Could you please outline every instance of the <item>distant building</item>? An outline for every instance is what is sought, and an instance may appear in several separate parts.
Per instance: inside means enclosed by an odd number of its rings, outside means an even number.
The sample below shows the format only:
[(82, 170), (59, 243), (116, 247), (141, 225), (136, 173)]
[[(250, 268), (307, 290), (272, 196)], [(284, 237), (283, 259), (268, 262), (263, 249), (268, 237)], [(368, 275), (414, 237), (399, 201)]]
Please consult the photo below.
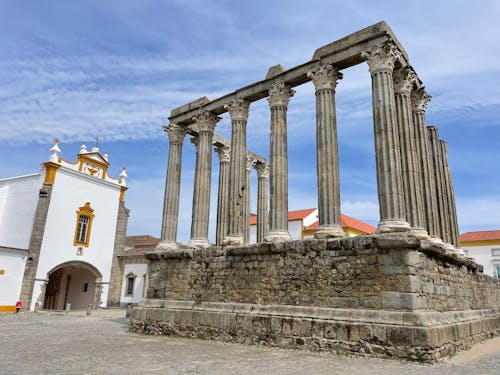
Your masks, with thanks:
[(485, 231), (467, 232), (460, 235), (460, 247), (467, 252), (469, 256), (473, 257), (475, 261), (484, 267), (484, 273), (488, 275), (500, 278), (500, 230), (491, 230)]
[[(293, 240), (301, 240), (311, 238), (313, 238), (316, 231), (319, 226), (318, 215), (318, 208), (310, 208), (301, 210), (291, 211), (288, 214), (288, 229)], [(344, 214), (341, 214), (341, 226), (348, 237), (359, 235), (373, 234), (376, 228), (371, 225), (358, 220)], [(257, 215), (250, 215), (250, 243), (256, 243), (256, 231)]]
[(108, 153), (101, 154), (96, 146), (89, 152), (83, 144), (75, 162), (68, 162), (59, 157), (60, 151), (57, 140), (52, 148), (49, 161), (42, 164), (40, 173), (0, 180), (0, 311), (15, 311), (16, 300), (23, 302), (23, 308), (34, 309), (36, 302), (40, 308), (62, 310), (70, 303), (72, 309), (86, 309), (90, 304), (93, 308), (119, 304), (120, 292), (110, 283), (118, 269), (117, 258), (113, 255), (124, 247), (129, 212), (124, 203), (127, 176), (124, 168), (118, 179), (108, 175)]

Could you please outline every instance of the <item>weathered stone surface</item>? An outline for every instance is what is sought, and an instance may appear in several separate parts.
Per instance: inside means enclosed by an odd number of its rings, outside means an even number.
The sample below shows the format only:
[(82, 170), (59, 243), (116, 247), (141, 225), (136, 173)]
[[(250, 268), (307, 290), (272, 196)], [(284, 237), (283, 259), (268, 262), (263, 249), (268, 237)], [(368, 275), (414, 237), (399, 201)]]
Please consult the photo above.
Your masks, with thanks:
[(308, 347), (423, 360), (433, 360), (498, 332), (500, 325), (500, 281), (479, 273), (470, 260), (447, 252), (435, 245), (424, 247), (429, 243), (409, 234), (387, 234), (330, 240), (309, 240), (236, 247), (215, 247), (172, 253), (148, 253), (151, 265), (148, 299), (140, 307), (134, 309), (131, 327), (133, 331), (154, 334), (168, 334), (288, 347)]

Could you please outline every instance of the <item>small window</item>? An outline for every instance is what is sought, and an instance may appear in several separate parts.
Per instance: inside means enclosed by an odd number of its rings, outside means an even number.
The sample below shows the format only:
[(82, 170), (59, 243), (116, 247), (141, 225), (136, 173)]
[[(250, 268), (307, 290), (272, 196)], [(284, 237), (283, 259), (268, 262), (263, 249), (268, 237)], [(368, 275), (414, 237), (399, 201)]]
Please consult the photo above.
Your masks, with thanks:
[(84, 206), (80, 207), (78, 211), (76, 212), (77, 216), (76, 229), (75, 227), (74, 246), (82, 246), (87, 247), (89, 246), (91, 230), (92, 222), (95, 215), (93, 213), (94, 211), (91, 207), (88, 201)]
[(134, 293), (134, 287), (136, 276), (135, 274), (129, 273), (126, 277), (126, 287), (125, 296), (133, 297)]
[(491, 251), (491, 255), (494, 257), (500, 257), (500, 248), (492, 248)]
[(88, 283), (84, 283), (83, 290), (83, 292), (87, 292), (88, 290)]

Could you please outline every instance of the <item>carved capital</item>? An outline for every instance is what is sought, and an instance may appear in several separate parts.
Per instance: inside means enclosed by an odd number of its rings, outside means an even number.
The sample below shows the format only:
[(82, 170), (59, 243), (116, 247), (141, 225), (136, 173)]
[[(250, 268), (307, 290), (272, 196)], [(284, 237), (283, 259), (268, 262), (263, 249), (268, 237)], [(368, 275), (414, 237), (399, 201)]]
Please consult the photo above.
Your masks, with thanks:
[(246, 162), (246, 170), (247, 172), (251, 172), (252, 166), (254, 166), (256, 162), (256, 160), (253, 156), (247, 155)]
[(424, 87), (422, 87), (415, 90), (414, 89), (411, 93), (411, 97), (412, 109), (415, 113), (420, 111), (424, 112), (426, 111), (428, 102), (430, 101), (432, 97), (426, 92)]
[(219, 155), (219, 159), (221, 163), (224, 162), (230, 162), (231, 148), (226, 146), (222, 146), (224, 147), (217, 147), (215, 148), (215, 152)]
[(231, 120), (242, 121), (246, 121), (248, 117), (250, 102), (246, 101), (242, 99), (235, 99), (229, 104), (224, 105), (224, 107), (229, 113), (231, 117)]
[(259, 163), (256, 165), (256, 169), (258, 177), (259, 178), (269, 178), (269, 166), (266, 165), (261, 163)]
[(307, 72), (307, 76), (312, 80), (315, 87), (316, 91), (326, 89), (335, 90), (338, 80), (343, 79), (343, 74), (336, 68), (331, 64), (327, 64), (325, 65), (321, 64), (320, 66)]
[(369, 66), (369, 70), (372, 75), (377, 72), (385, 70), (393, 71), (395, 62), (402, 59), (402, 54), (393, 43), (388, 42), (381, 45), (377, 45), (372, 47), (368, 50), (362, 52), (361, 57), (366, 60)]
[(413, 84), (417, 79), (416, 74), (412, 70), (407, 67), (403, 67), (405, 68), (400, 68), (393, 71), (393, 75), (394, 91), (397, 94), (403, 94), (405, 93), (409, 95), (411, 91)]
[(203, 111), (203, 112), (196, 116), (192, 118), (195, 123), (192, 127), (199, 132), (208, 132), (213, 133), (217, 122), (223, 118), (217, 116), (212, 113), (207, 111)]
[(276, 107), (278, 106), (283, 107), (287, 107), (290, 98), (295, 94), (295, 90), (292, 89), (286, 85), (285, 85), (284, 81), (276, 81), (269, 90), (269, 95), (268, 100), (270, 107)]
[(187, 132), (187, 130), (185, 127), (175, 124), (170, 124), (169, 126), (165, 126), (164, 129), (167, 133), (169, 138), (170, 143), (182, 143)]
[(193, 135), (195, 136), (192, 136), (190, 140), (192, 144), (196, 146), (197, 147), (199, 143), (199, 136), (197, 135)]

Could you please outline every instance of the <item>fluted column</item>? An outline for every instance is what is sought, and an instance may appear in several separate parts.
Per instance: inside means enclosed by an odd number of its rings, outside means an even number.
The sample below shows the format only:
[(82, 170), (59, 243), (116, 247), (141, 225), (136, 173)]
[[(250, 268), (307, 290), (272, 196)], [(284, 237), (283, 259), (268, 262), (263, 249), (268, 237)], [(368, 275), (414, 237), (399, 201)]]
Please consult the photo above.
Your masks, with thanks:
[(211, 179), (212, 155), (212, 143), (213, 135), (216, 124), (221, 118), (209, 112), (203, 112), (200, 115), (193, 117), (194, 123), (193, 127), (198, 131), (197, 141), (195, 142), (196, 146), (196, 161), (193, 197), (191, 236), (189, 243), (190, 246), (199, 247), (206, 247), (210, 246), (208, 239), (210, 201)]
[(335, 90), (338, 80), (342, 78), (342, 74), (330, 64), (322, 65), (306, 74), (312, 80), (316, 90), (316, 137), (317, 171), (318, 203), (319, 227), (315, 235), (316, 238), (341, 238), (345, 235), (341, 225), (340, 192), (338, 150), (335, 100)]
[(283, 81), (277, 81), (270, 87), (268, 100), (271, 114), (270, 155), (270, 215), (269, 230), (265, 237), (265, 242), (277, 242), (290, 241), (291, 237), (288, 231), (288, 170), (287, 147), (287, 119), (286, 115), (288, 106), (289, 99), (294, 95), (295, 91), (289, 87), (285, 85)]
[(236, 246), (244, 244), (244, 226), (243, 207), (245, 196), (245, 190), (247, 189), (246, 180), (246, 127), (250, 102), (240, 99), (236, 99), (229, 105), (225, 106), (231, 117), (232, 130), (231, 141), (230, 179), (229, 192), (229, 223), (228, 234), (222, 244)]
[(372, 80), (372, 93), (376, 162), (380, 220), (377, 229), (377, 233), (408, 231), (410, 226), (406, 219), (402, 178), (401, 157), (395, 105), (392, 75), (395, 61), (402, 55), (392, 43), (376, 46), (360, 55), (367, 60)]
[(428, 138), (426, 123), (426, 111), (427, 105), (431, 98), (427, 93), (423, 87), (412, 91), (411, 95), (413, 124), (415, 133), (415, 137), (420, 164), (420, 170), (421, 194), (424, 210), (423, 221), (424, 227), (432, 238), (436, 239), (439, 237), (436, 225), (436, 217), (437, 211), (434, 176), (432, 159), (430, 153), (430, 144)]
[(448, 228), (446, 224), (447, 218), (446, 207), (443, 184), (443, 168), (441, 154), (441, 148), (439, 142), (439, 138), (438, 129), (433, 126), (427, 126), (431, 151), (431, 155), (433, 164), (433, 168), (435, 183), (435, 196), (437, 207), (437, 215), (436, 213), (438, 234), (444, 242), (449, 244), (450, 240)]
[(420, 169), (420, 162), (418, 158), (416, 141), (412, 115), (411, 96), (412, 83), (416, 78), (415, 74), (407, 67), (398, 69), (393, 72), (396, 112), (400, 145), (402, 172), (402, 177), (406, 218), (412, 228), (412, 232), (423, 238), (429, 238), (428, 234), (424, 227), (423, 217), (424, 213), (421, 190)]
[(452, 180), (451, 170), (449, 166), (448, 157), (448, 151), (447, 142), (443, 140), (440, 140), (441, 151), (443, 166), (443, 175), (445, 183), (445, 194), (447, 199), (448, 209), (448, 225), (450, 233), (450, 242), (454, 247), (458, 248), (460, 244), (459, 243), (459, 236), (457, 216), (455, 199), (454, 188)]
[(246, 185), (247, 187), (245, 191), (245, 196), (243, 208), (244, 224), (244, 244), (248, 244), (250, 236), (250, 227), (249, 223), (250, 217), (250, 200), (251, 174), (252, 168), (255, 163), (255, 158), (249, 155), (247, 155), (245, 170), (246, 172)]
[(268, 230), (268, 195), (269, 173), (269, 167), (264, 164), (260, 163), (256, 166), (258, 177), (258, 189), (257, 212), (257, 223), (256, 240), (258, 244), (264, 241), (264, 238)]
[(221, 245), (228, 232), (228, 220), (229, 188), (229, 173), (230, 151), (230, 147), (219, 147), (215, 149), (219, 157), (219, 176), (218, 195), (217, 216), (216, 239), (216, 245)]
[(178, 219), (180, 188), (181, 175), (182, 153), (183, 142), (186, 134), (186, 128), (175, 124), (172, 124), (163, 128), (168, 135), (169, 139), (169, 150), (167, 172), (164, 197), (161, 234), (161, 240), (155, 250), (172, 250), (177, 248), (176, 236), (177, 236)]

